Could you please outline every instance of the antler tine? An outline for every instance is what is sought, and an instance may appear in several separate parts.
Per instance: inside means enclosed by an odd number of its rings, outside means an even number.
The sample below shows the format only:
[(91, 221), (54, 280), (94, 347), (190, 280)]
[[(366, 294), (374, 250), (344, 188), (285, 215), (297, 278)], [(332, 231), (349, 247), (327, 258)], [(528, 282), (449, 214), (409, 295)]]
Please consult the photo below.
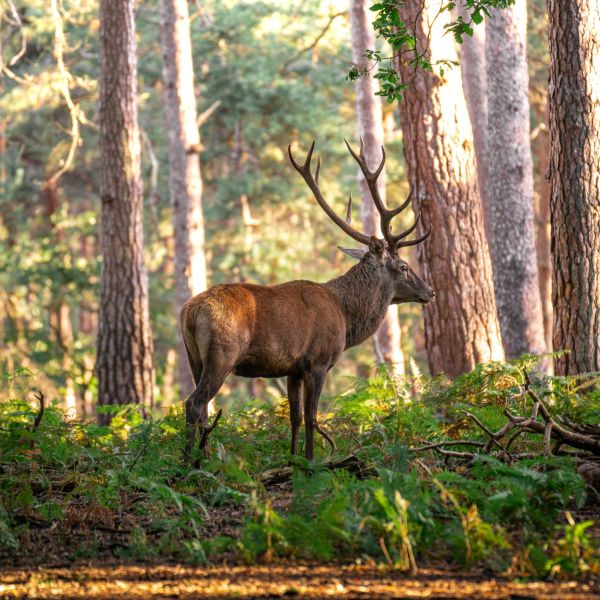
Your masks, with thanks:
[(389, 212), (382, 200), (377, 187), (376, 182), (377, 177), (381, 171), (382, 165), (374, 172), (370, 171), (366, 162), (363, 151), (364, 149), (364, 145), (361, 137), (361, 146), (360, 153), (358, 156), (346, 139), (344, 141), (350, 153), (358, 164), (364, 176), (373, 200), (379, 213), (383, 221)]
[(352, 192), (350, 192), (349, 197), (346, 214), (346, 220), (345, 220), (348, 225), (350, 225), (351, 221), (352, 201)]
[(407, 208), (411, 203), (413, 199), (414, 186), (411, 186), (411, 188), (408, 196), (404, 202), (402, 204), (395, 208), (391, 210), (392, 216), (396, 216), (397, 215)]
[[(348, 235), (360, 243), (368, 245), (370, 241), (369, 236), (355, 230), (345, 221), (336, 214), (323, 197), (318, 184), (318, 177), (320, 169), (320, 156), (317, 164), (316, 175), (316, 179), (312, 174), (310, 168), (311, 159), (315, 144), (314, 139), (306, 159), (302, 167), (295, 161), (291, 149), (291, 145), (288, 146), (288, 153), (293, 167), (300, 173), (313, 194), (318, 203), (327, 215)], [(348, 207), (351, 209), (351, 199)]]
[(403, 232), (392, 236), (394, 240), (396, 242), (401, 240), (409, 236), (416, 228), (422, 216), (420, 212), (419, 212), (412, 226), (411, 226)]
[(320, 169), (321, 167), (320, 154), (317, 158), (317, 166), (315, 174), (315, 180), (318, 185), (319, 179)]
[(422, 236), (414, 240), (406, 241), (401, 241), (396, 244), (396, 248), (413, 246), (418, 244), (428, 238), (431, 233), (431, 228), (429, 228), (427, 232)]
[(374, 179), (377, 179), (382, 171), (386, 161), (386, 153), (384, 148), (382, 144), (381, 148), (382, 152), (382, 158), (378, 167), (374, 173), (373, 175)]
[(365, 178), (366, 183), (376, 208), (380, 216), (382, 233), (390, 249), (393, 250), (395, 242), (392, 237), (390, 229), (390, 222), (392, 218), (398, 212), (387, 209), (381, 197), (377, 184), (377, 180), (384, 166), (386, 159), (386, 155), (383, 148), (382, 159), (378, 167), (375, 171), (370, 171), (368, 167), (364, 153), (364, 144), (361, 136), (360, 153), (357, 155), (346, 139), (344, 141), (349, 151), (358, 164)]
[(370, 193), (377, 210), (380, 214), (381, 226), (381, 230), (390, 251), (394, 251), (400, 247), (410, 246), (419, 243), (428, 237), (430, 231), (425, 235), (411, 242), (401, 242), (401, 240), (411, 234), (416, 228), (420, 219), (420, 213), (417, 217), (414, 224), (405, 231), (394, 236), (391, 231), (391, 220), (409, 206), (413, 199), (414, 187), (412, 187), (406, 200), (399, 206), (393, 209), (388, 209), (385, 205), (381, 197), (377, 184), (377, 180), (382, 171), (386, 161), (386, 152), (382, 145), (382, 158), (376, 170), (370, 171), (366, 162), (366, 158), (364, 154), (364, 143), (362, 137), (360, 139), (360, 153), (357, 155), (348, 142), (344, 140), (349, 151), (358, 164), (365, 178)]

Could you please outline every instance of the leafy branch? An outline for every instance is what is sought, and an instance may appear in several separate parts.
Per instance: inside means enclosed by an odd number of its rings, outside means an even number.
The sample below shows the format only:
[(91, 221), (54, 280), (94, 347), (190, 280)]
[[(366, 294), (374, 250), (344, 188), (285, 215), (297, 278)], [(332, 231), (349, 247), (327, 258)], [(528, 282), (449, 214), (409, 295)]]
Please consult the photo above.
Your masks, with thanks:
[(464, 35), (473, 36), (473, 27), (482, 23), (485, 17), (491, 18), (490, 9), (504, 9), (513, 4), (515, 0), (464, 0), (460, 2), (441, 3), (427, 33), (425, 47), (419, 50), (416, 27), (426, 5), (424, 0), (413, 22), (407, 23), (401, 17), (398, 9), (403, 3), (396, 0), (384, 0), (371, 6), (370, 10), (376, 13), (373, 24), (377, 36), (387, 42), (391, 47), (393, 52), (392, 56), (384, 56), (381, 51), (374, 49), (366, 49), (363, 56), (371, 63), (370, 67), (353, 65), (347, 73), (347, 80), (356, 81), (359, 77), (368, 77), (371, 70), (378, 68), (373, 78), (380, 80), (380, 89), (377, 95), (387, 98), (388, 102), (402, 101), (404, 91), (410, 86), (410, 81), (403, 81), (399, 69), (400, 64), (411, 66), (413, 77), (419, 69), (433, 72), (437, 68), (442, 76), (445, 69), (458, 65), (455, 61), (443, 60), (432, 62), (429, 56), (429, 48), (433, 24), (443, 12), (454, 10), (460, 3), (467, 17), (459, 16), (455, 20), (444, 26), (446, 33), (451, 33), (458, 44), (462, 44)]

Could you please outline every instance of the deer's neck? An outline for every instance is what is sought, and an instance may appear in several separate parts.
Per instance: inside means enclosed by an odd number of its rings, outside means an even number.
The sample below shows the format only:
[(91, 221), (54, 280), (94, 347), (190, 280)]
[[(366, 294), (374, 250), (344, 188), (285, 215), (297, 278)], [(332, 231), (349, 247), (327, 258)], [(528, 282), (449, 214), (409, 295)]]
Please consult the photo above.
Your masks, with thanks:
[(393, 298), (394, 292), (392, 284), (383, 277), (378, 268), (361, 261), (342, 276), (330, 281), (325, 284), (336, 296), (346, 321), (346, 348), (359, 344), (374, 333), (381, 323)]

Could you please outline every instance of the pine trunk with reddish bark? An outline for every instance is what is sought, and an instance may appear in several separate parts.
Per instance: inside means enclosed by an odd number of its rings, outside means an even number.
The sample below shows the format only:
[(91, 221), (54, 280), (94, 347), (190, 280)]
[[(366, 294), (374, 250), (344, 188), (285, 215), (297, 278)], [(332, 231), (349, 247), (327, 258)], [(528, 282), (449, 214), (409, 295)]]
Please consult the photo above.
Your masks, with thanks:
[[(202, 204), (202, 187), (200, 163), (200, 140), (198, 126), (189, 20), (187, 0), (161, 0), (161, 39), (163, 66), (165, 118), (169, 147), (169, 190), (173, 215), (173, 226), (175, 242), (175, 263), (176, 309), (178, 314), (186, 301), (207, 288), (204, 222)], [(178, 376), (181, 394), (188, 395), (194, 388), (183, 340), (180, 334), (178, 342)]]
[[(143, 197), (137, 103), (137, 67), (133, 0), (100, 0), (100, 58), (101, 62), (99, 119), (100, 127), (100, 168), (102, 268), (101, 275), (99, 329), (98, 333), (96, 371), (99, 383), (98, 406), (130, 404), (140, 404), (144, 409), (152, 406), (153, 390), (153, 376), (152, 361), (153, 347), (150, 327), (147, 276), (143, 261), (143, 230), (142, 215)], [(109, 415), (101, 414), (98, 421), (105, 423), (111, 419)]]
[(547, 108), (546, 110), (544, 124), (539, 130), (533, 149), (534, 155), (537, 159), (538, 171), (538, 190), (536, 210), (536, 249), (538, 268), (539, 283), (544, 329), (544, 334), (547, 351), (552, 351), (553, 346), (552, 337), (552, 261), (550, 249), (551, 242), (550, 221), (550, 198), (551, 192), (550, 183), (546, 176), (549, 168), (549, 132), (547, 126)]
[[(365, 65), (369, 71), (369, 75), (358, 79), (355, 86), (356, 94), (357, 129), (364, 142), (366, 159), (369, 167), (374, 168), (381, 159), (381, 148), (384, 144), (381, 98), (376, 95), (378, 88), (377, 80), (373, 78), (372, 62), (363, 57), (365, 50), (375, 48), (375, 34), (371, 22), (372, 14), (369, 8), (372, 3), (368, 0), (351, 0), (350, 12), (351, 22), (353, 63), (360, 69)], [(392, 305), (375, 335), (375, 351), (378, 362), (386, 362), (395, 375), (404, 374), (404, 359), (401, 347), (401, 332), (397, 305)], [(371, 198), (364, 176), (359, 170), (358, 178), (361, 200), (360, 210), (364, 233), (381, 237), (379, 215)], [(377, 182), (381, 197), (385, 202), (385, 168), (381, 173)]]
[(599, 76), (600, 36), (600, 13), (596, 3), (585, 0), (548, 0), (550, 60), (549, 103), (549, 123), (551, 143), (551, 157), (550, 161), (554, 323), (553, 330), (554, 350), (566, 350), (570, 352), (555, 359), (555, 372), (561, 376), (600, 370), (600, 135), (600, 85)]
[[(431, 237), (417, 247), (424, 277), (436, 291), (436, 300), (425, 307), (426, 344), (431, 374), (444, 372), (453, 377), (472, 369), (477, 363), (504, 358), (495, 304), (491, 266), (484, 230), (481, 202), (477, 186), (476, 164), (472, 132), (462, 88), (461, 72), (456, 69), (447, 70), (443, 76), (397, 61), (403, 79), (409, 86), (400, 105), (401, 122), (404, 139), (404, 150), (409, 178), (415, 189), (415, 207), (422, 212), (420, 233), (431, 227)], [(432, 62), (458, 59), (452, 37), (445, 34), (444, 26), (451, 21), (449, 11), (439, 13), (439, 5), (432, 0), (424, 2), (409, 0), (398, 9), (402, 20), (414, 25), (417, 38), (417, 51), (424, 52)]]

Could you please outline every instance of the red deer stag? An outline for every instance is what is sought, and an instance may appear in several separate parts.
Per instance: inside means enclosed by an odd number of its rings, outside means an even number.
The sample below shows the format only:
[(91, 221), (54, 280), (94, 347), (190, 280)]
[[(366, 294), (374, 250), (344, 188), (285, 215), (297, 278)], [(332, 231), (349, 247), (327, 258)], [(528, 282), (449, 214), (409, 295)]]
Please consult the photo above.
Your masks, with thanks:
[(209, 427), (207, 406), (230, 373), (245, 377), (287, 377), (287, 384), (292, 435), (291, 454), (296, 453), (303, 412), (305, 425), (305, 454), (307, 459), (313, 459), (314, 430), (319, 431), (335, 449), (334, 441), (318, 426), (317, 411), (319, 398), (326, 374), (335, 364), (344, 350), (362, 342), (374, 333), (382, 321), (390, 304), (409, 302), (427, 303), (434, 299), (435, 293), (398, 255), (398, 248), (419, 244), (431, 233), (411, 241), (404, 240), (416, 227), (418, 220), (404, 232), (392, 234), (390, 221), (411, 203), (411, 195), (397, 208), (390, 210), (383, 203), (377, 187), (377, 179), (385, 164), (385, 150), (378, 168), (371, 172), (366, 162), (361, 139), (360, 153), (356, 154), (346, 141), (347, 148), (359, 165), (381, 219), (383, 240), (360, 233), (350, 226), (351, 194), (349, 200), (346, 220), (341, 219), (326, 202), (319, 187), (320, 157), (313, 177), (311, 170), (311, 160), (314, 148), (314, 140), (303, 165), (297, 163), (289, 146), (288, 151), (292, 165), (302, 176), (323, 210), (343, 231), (366, 248), (343, 251), (360, 261), (343, 275), (325, 283), (298, 280), (272, 286), (239, 283), (216, 285), (188, 301), (181, 311), (181, 324), (189, 361), (196, 387), (186, 402), (187, 456), (191, 455), (197, 429), (201, 429), (200, 448), (205, 451), (208, 436), (220, 417), (221, 411)]

